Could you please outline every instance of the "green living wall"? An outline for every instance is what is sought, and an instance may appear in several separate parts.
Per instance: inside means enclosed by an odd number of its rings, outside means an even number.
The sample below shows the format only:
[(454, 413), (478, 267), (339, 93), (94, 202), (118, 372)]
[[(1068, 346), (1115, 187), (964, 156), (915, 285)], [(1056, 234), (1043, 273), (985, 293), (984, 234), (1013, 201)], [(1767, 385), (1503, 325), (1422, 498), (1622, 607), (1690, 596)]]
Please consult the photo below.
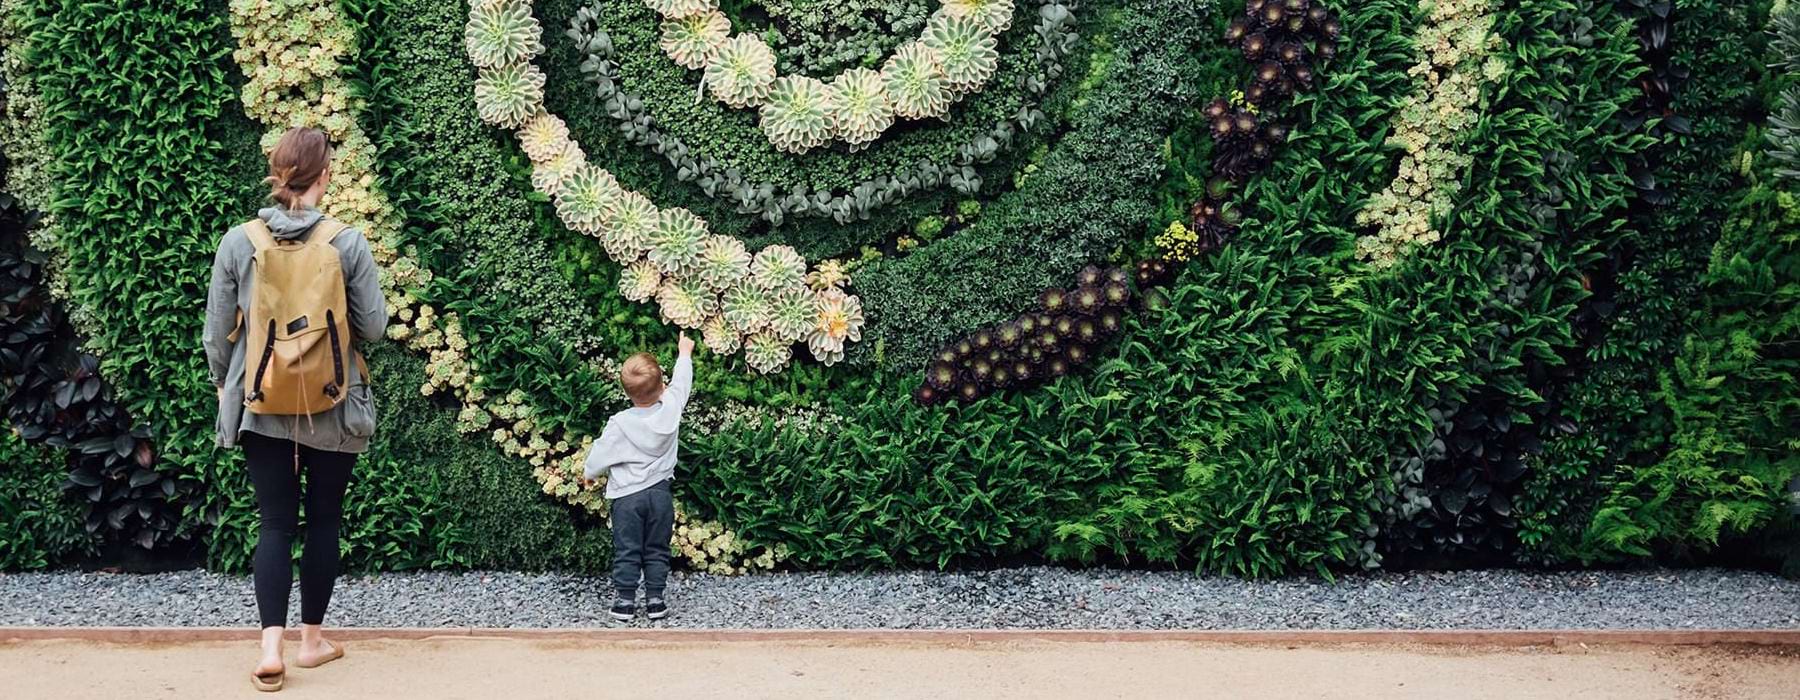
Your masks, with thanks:
[(284, 127), (318, 126), (341, 147), (324, 209), (369, 233), (395, 324), (368, 350), (383, 424), (351, 487), (345, 559), (361, 569), (482, 568), (603, 571), (610, 555), (603, 498), (572, 472), (605, 416), (621, 407), (617, 363), (641, 349), (669, 358), (678, 328), (703, 339), (678, 481), (678, 554), (694, 569), (941, 567), (1019, 561), (1154, 566), (1251, 577), (1403, 567), (1697, 562), (1716, 552), (1774, 562), (1794, 549), (1791, 484), (1800, 474), (1800, 257), (1798, 253), (1800, 15), (1783, 2), (1179, 0), (763, 0), (182, 0), (154, 3), (1, 0), (4, 78), (0, 370), (11, 432), (0, 445), (0, 567), (52, 567), (95, 552), (199, 553), (210, 568), (246, 570), (256, 519), (240, 456), (212, 447), (213, 400), (198, 346), (201, 297), (218, 237), (264, 202), (262, 148)]

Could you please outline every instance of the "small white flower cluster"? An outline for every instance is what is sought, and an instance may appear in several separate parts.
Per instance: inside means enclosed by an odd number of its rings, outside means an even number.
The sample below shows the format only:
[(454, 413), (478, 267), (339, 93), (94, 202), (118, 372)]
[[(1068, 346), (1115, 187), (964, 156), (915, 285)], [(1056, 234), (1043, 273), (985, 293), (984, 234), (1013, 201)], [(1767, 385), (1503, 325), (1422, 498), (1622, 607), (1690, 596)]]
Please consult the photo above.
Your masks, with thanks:
[[(740, 240), (710, 233), (708, 223), (682, 208), (659, 208), (644, 195), (624, 189), (609, 172), (589, 162), (563, 120), (546, 110), (540, 95), (524, 103), (509, 104), (507, 113), (526, 116), (494, 122), (515, 129), (522, 148), (533, 164), (533, 186), (552, 198), (558, 217), (571, 230), (597, 237), (609, 257), (621, 265), (620, 293), (632, 302), (655, 303), (664, 322), (701, 333), (709, 350), (721, 354), (743, 351), (748, 365), (760, 373), (778, 372), (790, 363), (795, 343), (805, 343), (816, 359), (830, 366), (844, 359), (847, 344), (859, 341), (866, 320), (859, 299), (843, 290), (850, 280), (841, 265), (828, 260), (809, 273), (806, 261), (789, 246), (773, 245), (751, 255)], [(483, 0), (471, 9), (468, 43), (482, 75), (525, 67), (540, 51), (528, 0)], [(714, 0), (671, 0), (651, 4), (674, 20), (717, 10)], [(807, 104), (808, 126), (792, 135), (795, 140), (814, 140), (827, 118), (816, 99)], [(875, 81), (864, 75), (859, 94), (872, 92)], [(955, 20), (966, 25), (982, 14), (970, 8), (968, 16)], [(593, 21), (593, 8), (585, 8), (581, 17)], [(866, 93), (860, 103), (868, 107)]]
[(1400, 107), (1389, 142), (1405, 148), (1396, 179), (1382, 192), (1375, 195), (1356, 218), (1358, 225), (1377, 227), (1376, 233), (1357, 240), (1358, 256), (1376, 267), (1390, 267), (1415, 248), (1437, 242), (1441, 233), (1434, 227), (1454, 206), (1461, 174), (1472, 164), (1472, 157), (1459, 147), (1459, 138), (1473, 129), (1484, 110), (1484, 86), (1504, 78), (1508, 68), (1500, 55), (1505, 40), (1493, 31), (1496, 3), (1491, 0), (1423, 0), (1419, 7), (1430, 12), (1413, 39), (1420, 61), (1408, 70), (1415, 82), (1415, 90)]
[[(30, 245), (48, 256), (43, 279), (50, 296), (64, 303), (69, 320), (89, 352), (103, 355), (104, 349), (87, 344), (88, 339), (101, 337), (99, 323), (90, 309), (70, 294), (68, 279), (65, 273), (67, 253), (61, 244), (64, 230), (49, 206), (55, 195), (54, 155), (47, 141), (47, 132), (40, 120), (44, 102), (35, 87), (33, 73), (23, 50), (0, 51), (0, 84), (4, 84), (4, 112), (0, 114), (0, 152), (5, 154), (5, 180), (8, 192), (42, 215), (28, 234)], [(26, 47), (27, 21), (31, 14), (25, 6), (28, 0), (0, 0), (0, 46)]]
[(1009, 28), (1014, 12), (1014, 0), (942, 0), (942, 7), (932, 16), (921, 39), (909, 43), (885, 61), (880, 71), (861, 68), (846, 71), (826, 81), (804, 76), (779, 76), (773, 51), (761, 37), (750, 33), (732, 35), (730, 20), (718, 8), (717, 0), (645, 0), (646, 5), (663, 17), (661, 46), (671, 59), (683, 67), (703, 71), (703, 82), (716, 100), (734, 108), (758, 108), (764, 132), (779, 150), (802, 153), (834, 139), (856, 146), (872, 142), (893, 124), (896, 117), (919, 119), (944, 116), (953, 102), (979, 91), (998, 69), (997, 35)]
[(737, 429), (756, 429), (768, 422), (778, 429), (806, 434), (822, 433), (834, 429), (843, 422), (843, 417), (814, 406), (780, 409), (749, 405), (734, 401), (729, 401), (716, 405), (692, 405), (686, 423), (699, 435), (710, 435)]

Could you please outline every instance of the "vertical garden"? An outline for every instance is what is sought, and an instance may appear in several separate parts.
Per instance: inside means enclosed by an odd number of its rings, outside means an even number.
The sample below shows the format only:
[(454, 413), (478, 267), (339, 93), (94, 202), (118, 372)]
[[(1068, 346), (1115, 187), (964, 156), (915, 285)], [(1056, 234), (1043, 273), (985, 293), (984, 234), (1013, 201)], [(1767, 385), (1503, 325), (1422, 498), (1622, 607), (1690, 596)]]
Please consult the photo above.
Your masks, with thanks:
[(603, 569), (610, 553), (604, 498), (575, 469), (606, 415), (623, 406), (617, 363), (637, 350), (669, 355), (678, 329), (704, 339), (677, 483), (679, 558), (704, 571), (975, 566), (1014, 561), (1166, 567), (1251, 578), (1389, 568), (1727, 562), (1800, 567), (1800, 19), (1786, 1), (1500, 0), (758, 0), (0, 0), (0, 374), (8, 432), (0, 433), (0, 569), (148, 559), (247, 570), (256, 517), (240, 455), (213, 447), (214, 398), (199, 347), (202, 296), (217, 240), (264, 202), (264, 148), (288, 126), (321, 127), (339, 147), (324, 210), (368, 234), (394, 324), (368, 351), (382, 424), (347, 502), (346, 561), (357, 568)]

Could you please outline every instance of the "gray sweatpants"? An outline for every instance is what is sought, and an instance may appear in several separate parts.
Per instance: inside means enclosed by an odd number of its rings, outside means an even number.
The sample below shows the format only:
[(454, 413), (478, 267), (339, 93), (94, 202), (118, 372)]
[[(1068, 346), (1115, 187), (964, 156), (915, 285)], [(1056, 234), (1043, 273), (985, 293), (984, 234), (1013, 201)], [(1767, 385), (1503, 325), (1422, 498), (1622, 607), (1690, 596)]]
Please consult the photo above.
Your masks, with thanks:
[(671, 480), (665, 480), (646, 489), (612, 501), (611, 512), (614, 552), (612, 579), (619, 597), (626, 600), (635, 600), (641, 578), (647, 598), (662, 598), (670, 569), (672, 535), (674, 523)]

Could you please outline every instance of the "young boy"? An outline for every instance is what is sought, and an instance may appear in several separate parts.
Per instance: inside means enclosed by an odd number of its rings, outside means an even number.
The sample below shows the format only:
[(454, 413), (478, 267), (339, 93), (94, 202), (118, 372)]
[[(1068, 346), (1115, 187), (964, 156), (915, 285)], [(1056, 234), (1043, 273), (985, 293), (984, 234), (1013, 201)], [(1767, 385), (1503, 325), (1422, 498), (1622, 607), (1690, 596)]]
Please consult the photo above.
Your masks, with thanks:
[(615, 557), (611, 577), (618, 596), (609, 613), (615, 620), (628, 621), (636, 616), (636, 597), (641, 577), (646, 596), (645, 612), (652, 621), (666, 616), (665, 587), (670, 568), (671, 542), (674, 519), (671, 485), (678, 457), (680, 419), (692, 389), (692, 341), (683, 332), (678, 339), (678, 356), (671, 380), (665, 385), (662, 371), (655, 357), (645, 352), (628, 357), (621, 370), (621, 384), (633, 406), (612, 416), (585, 459), (584, 478), (591, 481), (610, 471), (605, 495), (610, 501)]

